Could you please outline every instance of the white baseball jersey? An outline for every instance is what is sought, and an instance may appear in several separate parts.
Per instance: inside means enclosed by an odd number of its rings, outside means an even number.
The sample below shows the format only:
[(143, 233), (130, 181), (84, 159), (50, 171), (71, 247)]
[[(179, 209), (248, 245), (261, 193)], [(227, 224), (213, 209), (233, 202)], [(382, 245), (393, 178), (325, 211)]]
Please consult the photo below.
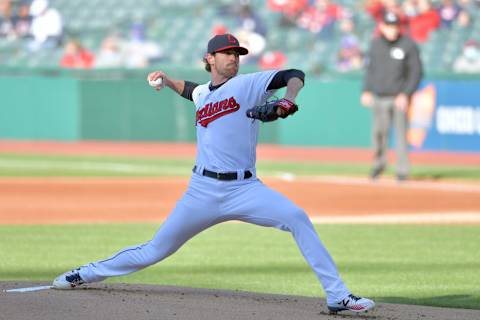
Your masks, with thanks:
[(192, 95), (196, 110), (197, 142), (197, 156), (196, 163), (197, 167), (220, 172), (243, 170), (254, 170), (256, 158), (256, 147), (259, 129), (259, 122), (246, 117), (246, 110), (255, 106), (263, 104), (275, 92), (266, 90), (277, 71), (267, 71), (235, 76), (214, 91), (209, 90), (210, 82), (196, 87)]

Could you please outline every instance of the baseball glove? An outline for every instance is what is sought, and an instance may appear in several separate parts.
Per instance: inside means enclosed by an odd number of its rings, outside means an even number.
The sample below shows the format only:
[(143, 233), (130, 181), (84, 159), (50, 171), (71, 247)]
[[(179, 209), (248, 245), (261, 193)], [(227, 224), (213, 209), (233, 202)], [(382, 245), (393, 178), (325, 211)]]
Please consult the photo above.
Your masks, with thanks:
[[(292, 102), (287, 99), (283, 98), (282, 99), (274, 100), (266, 103), (265, 105), (257, 106), (247, 110), (246, 113), (247, 117), (250, 118), (259, 120), (263, 122), (269, 122), (277, 120), (280, 117), (285, 118), (293, 114), (298, 110), (298, 106)], [(277, 113), (278, 108), (281, 108), (283, 111), (283, 115), (279, 116)]]

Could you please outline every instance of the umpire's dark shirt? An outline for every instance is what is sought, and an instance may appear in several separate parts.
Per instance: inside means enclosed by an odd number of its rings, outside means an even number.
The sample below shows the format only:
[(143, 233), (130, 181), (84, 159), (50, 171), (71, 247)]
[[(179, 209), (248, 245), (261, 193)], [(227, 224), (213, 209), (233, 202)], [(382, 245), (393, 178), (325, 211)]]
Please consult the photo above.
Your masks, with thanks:
[(395, 96), (400, 93), (405, 93), (410, 96), (417, 88), (422, 77), (422, 67), (417, 46), (411, 39), (405, 36), (401, 36), (396, 41), (390, 42), (383, 37), (376, 38), (371, 43), (363, 91), (369, 91), (379, 96)]

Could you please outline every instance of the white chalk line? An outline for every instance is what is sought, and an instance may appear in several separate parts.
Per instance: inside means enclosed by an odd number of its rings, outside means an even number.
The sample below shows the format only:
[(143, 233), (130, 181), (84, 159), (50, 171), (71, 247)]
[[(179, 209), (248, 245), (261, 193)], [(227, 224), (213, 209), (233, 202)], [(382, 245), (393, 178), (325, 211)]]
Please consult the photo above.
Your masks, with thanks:
[[(309, 218), (313, 223), (318, 225), (325, 224), (409, 224), (459, 224), (463, 225), (476, 224), (480, 224), (480, 212), (458, 212), (438, 213), (400, 214), (379, 214), (357, 215), (320, 215), (315, 213), (311, 214), (307, 212)], [(223, 223), (231, 223), (236, 224), (245, 222), (238, 220), (230, 220)]]
[(480, 212), (450, 212), (448, 213), (433, 213), (411, 214), (382, 214), (360, 215), (345, 215), (327, 216), (315, 215), (311, 217), (312, 222), (318, 224), (480, 224)]
[(340, 185), (363, 186), (376, 187), (382, 188), (386, 187), (391, 188), (419, 189), (428, 190), (433, 190), (457, 192), (463, 192), (480, 193), (480, 184), (460, 182), (421, 181), (409, 180), (402, 182), (398, 182), (393, 179), (385, 179), (373, 181), (367, 178), (357, 177), (325, 176), (297, 176), (291, 173), (287, 173), (277, 173), (275, 178), (278, 179), (289, 182), (318, 182), (335, 184)]
[(9, 293), (19, 293), (32, 292), (51, 289), (54, 287), (52, 286), (36, 286), (34, 287), (17, 288), (11, 289), (3, 290), (4, 292)]

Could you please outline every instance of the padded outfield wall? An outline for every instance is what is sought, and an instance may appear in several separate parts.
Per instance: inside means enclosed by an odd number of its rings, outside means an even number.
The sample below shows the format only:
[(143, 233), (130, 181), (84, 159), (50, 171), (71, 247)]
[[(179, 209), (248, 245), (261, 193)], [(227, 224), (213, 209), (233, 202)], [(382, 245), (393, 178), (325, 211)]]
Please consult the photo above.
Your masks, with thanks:
[[(194, 114), (192, 103), (178, 96), (170, 90), (155, 92), (145, 82), (147, 71), (89, 72), (57, 72), (50, 73), (38, 72), (34, 75), (13, 73), (0, 76), (1, 103), (0, 110), (0, 139), (53, 140), (75, 141), (80, 140), (112, 140), (190, 142), (195, 140)], [(345, 147), (370, 147), (371, 112), (359, 105), (361, 85), (361, 75), (344, 76), (337, 75), (318, 78), (307, 76), (307, 84), (297, 101), (301, 111), (288, 119), (262, 125), (261, 142), (293, 145)], [(425, 80), (415, 100), (411, 115), (412, 131), (410, 135), (413, 149), (480, 151), (480, 77), (458, 78), (437, 77)], [(180, 70), (166, 70), (177, 78), (202, 82), (208, 80), (208, 75), (205, 71)]]

